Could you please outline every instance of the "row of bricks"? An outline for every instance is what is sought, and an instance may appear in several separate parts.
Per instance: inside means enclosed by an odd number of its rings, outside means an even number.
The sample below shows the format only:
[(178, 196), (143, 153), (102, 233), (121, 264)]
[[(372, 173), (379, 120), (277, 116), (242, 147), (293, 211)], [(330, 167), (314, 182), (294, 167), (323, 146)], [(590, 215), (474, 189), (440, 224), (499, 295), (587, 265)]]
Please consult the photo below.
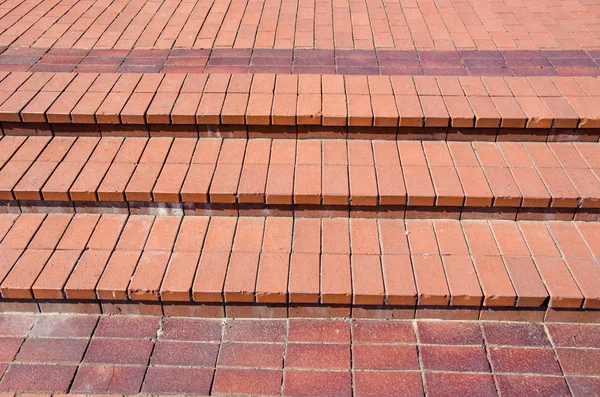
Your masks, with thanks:
[(124, 4), (116, 2), (94, 2), (87, 6), (69, 4), (56, 8), (52, 0), (8, 1), (1, 15), (0, 45), (15, 45), (85, 49), (94, 47), (123, 49), (140, 48), (209, 48), (213, 47), (236, 48), (349, 48), (366, 49), (381, 48), (454, 50), (459, 49), (520, 49), (525, 50), (599, 48), (598, 18), (592, 6), (579, 2), (558, 1), (550, 5), (538, 0), (532, 2), (500, 5), (493, 1), (467, 2), (463, 4), (407, 1), (401, 3), (381, 2), (339, 2), (335, 4), (324, 1), (309, 3), (294, 1), (282, 3), (236, 1), (235, 6), (224, 0), (205, 2), (169, 1), (148, 3), (139, 0)]
[(596, 143), (552, 143), (407, 141), (367, 140), (274, 140), (266, 139), (172, 138), (16, 137), (6, 136), (0, 140), (0, 200), (39, 201), (76, 201), (192, 203), (347, 206), (396, 206), (568, 208), (598, 208), (600, 204), (600, 145)]
[(60, 299), (77, 300), (190, 302), (215, 303), (398, 305), (536, 307), (599, 309), (600, 305), (600, 225), (596, 223), (423, 220), (385, 220), (340, 218), (226, 217), (191, 217), (103, 215), (30, 214), (18, 216), (0, 215), (3, 239), (0, 245), (2, 261), (0, 290), (4, 299)]
[[(137, 393), (141, 389), (146, 392), (157, 382), (152, 379), (160, 367), (177, 366), (202, 373), (208, 369), (217, 369), (212, 391), (214, 395), (241, 390), (258, 392), (264, 390), (260, 395), (279, 395), (282, 379), (281, 370), (305, 369), (327, 371), (353, 371), (358, 385), (358, 395), (362, 397), (364, 376), (404, 374), (410, 377), (411, 395), (418, 396), (422, 388), (420, 371), (427, 373), (449, 371), (458, 376), (462, 371), (489, 375), (487, 387), (494, 389), (491, 374), (565, 375), (595, 376), (599, 373), (596, 359), (600, 354), (596, 338), (588, 336), (585, 332), (594, 333), (599, 327), (563, 324), (519, 324), (503, 322), (374, 321), (316, 320), (305, 319), (277, 320), (217, 320), (165, 318), (163, 322), (171, 337), (173, 327), (177, 325), (183, 328), (182, 336), (195, 336), (193, 341), (170, 340), (156, 336), (155, 326), (162, 319), (156, 316), (110, 321), (104, 321), (108, 316), (100, 316), (97, 334), (68, 339), (61, 337), (13, 337), (3, 339), (5, 361), (10, 362), (10, 368), (0, 384), (0, 389), (15, 391), (32, 391), (69, 390), (76, 397), (99, 393)], [(96, 320), (95, 316), (63, 316), (43, 316), (30, 333), (36, 334), (65, 335), (70, 324), (76, 327), (71, 333), (78, 334)], [(64, 384), (62, 376), (39, 385), (34, 376), (24, 380), (27, 364), (38, 365), (32, 372), (44, 372), (51, 363), (66, 365), (74, 381)], [(20, 318), (24, 328), (29, 322), (27, 317), (6, 315), (4, 332), (10, 335)], [(61, 327), (53, 332), (39, 331), (38, 323)], [(261, 382), (249, 382), (251, 373), (269, 375)], [(119, 334), (136, 335), (131, 340), (111, 337)], [(121, 331), (127, 325), (139, 328), (129, 332)], [(161, 392), (184, 391), (165, 387)], [(229, 379), (232, 385), (224, 390), (227, 383), (223, 378)], [(198, 331), (194, 334), (188, 331), (195, 326)], [(150, 374), (144, 383), (144, 375), (148, 369)], [(136, 336), (149, 335), (146, 339)]]
[[(346, 75), (469, 76), (600, 76), (600, 51), (541, 51), (527, 52), (524, 58), (516, 51), (449, 51), (331, 50), (305, 49), (288, 50), (280, 49), (265, 50), (239, 49), (205, 49), (143, 50), (95, 50), (26, 48), (18, 47), (8, 53), (0, 55), (0, 69), (14, 71), (98, 73), (225, 73), (334, 74)], [(22, 52), (30, 55), (16, 55)], [(148, 55), (142, 58), (139, 54)]]
[(0, 121), (9, 122), (107, 124), (210, 124), (368, 126), (388, 127), (533, 128), (600, 128), (600, 79), (593, 77), (493, 77), (370, 76), (259, 74), (174, 74), (60, 73), (0, 72)]

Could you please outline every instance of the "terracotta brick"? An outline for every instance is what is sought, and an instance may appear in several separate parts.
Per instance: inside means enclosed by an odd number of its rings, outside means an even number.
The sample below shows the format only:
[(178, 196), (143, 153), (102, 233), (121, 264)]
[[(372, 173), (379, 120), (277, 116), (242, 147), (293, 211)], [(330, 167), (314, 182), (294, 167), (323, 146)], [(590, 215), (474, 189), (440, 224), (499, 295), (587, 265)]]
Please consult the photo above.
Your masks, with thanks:
[(52, 252), (51, 250), (26, 250), (15, 264), (0, 286), (3, 298), (28, 299), (34, 298), (31, 290), (32, 286), (48, 260)]
[(127, 300), (127, 288), (136, 268), (141, 255), (141, 251), (128, 251), (116, 250), (106, 265), (105, 271), (97, 282), (95, 289), (99, 299), (108, 300)]
[(499, 256), (488, 256), (478, 255), (473, 257), (474, 263), (484, 295), (483, 306), (514, 306), (516, 299), (516, 295), (502, 260)]
[(268, 125), (271, 121), (271, 108), (273, 101), (273, 94), (267, 93), (252, 92), (250, 95), (246, 111), (246, 123), (250, 125)]
[(294, 252), (291, 256), (288, 291), (289, 295), (289, 302), (296, 303), (319, 303), (320, 290), (319, 286), (320, 282), (320, 265), (319, 254)]
[(500, 125), (503, 128), (524, 128), (527, 121), (526, 117), (515, 98), (511, 96), (493, 97), (491, 99), (502, 119)]
[(29, 243), (28, 248), (33, 249), (55, 249), (62, 236), (72, 219), (72, 215), (64, 214), (48, 214), (39, 228), (34, 237)]
[(451, 119), (450, 123), (452, 127), (473, 127), (475, 122), (475, 114), (466, 97), (462, 96), (444, 96), (443, 98), (447, 109)]
[(5, 236), (0, 244), (0, 248), (5, 249), (22, 249), (26, 248), (32, 238), (36, 233), (46, 216), (42, 214), (23, 214), (15, 221), (11, 228)]
[(81, 251), (77, 250), (57, 250), (52, 255), (44, 268), (40, 273), (32, 288), (34, 297), (38, 299), (63, 299), (63, 294), (62, 289), (81, 255)]
[(516, 99), (528, 120), (526, 127), (529, 128), (548, 128), (552, 126), (553, 115), (539, 98), (535, 97), (517, 96)]
[[(425, 127), (446, 127), (449, 125), (450, 117), (447, 111), (442, 97), (436, 96), (421, 96), (419, 98), (423, 110), (425, 122)], [(402, 122), (399, 124), (402, 126)]]
[(417, 96), (404, 95), (397, 92), (395, 94), (396, 104), (400, 118), (399, 123), (399, 127), (424, 127), (424, 107), (423, 109)]
[(534, 260), (538, 271), (550, 296), (549, 307), (580, 307), (583, 301), (583, 296), (565, 264), (563, 260), (559, 258), (553, 258), (535, 257)]
[(262, 252), (258, 266), (258, 272), (256, 284), (256, 301), (262, 303), (286, 303), (287, 290), (290, 258), (290, 253)]
[(110, 251), (98, 250), (86, 250), (83, 254), (64, 285), (64, 292), (67, 299), (96, 299), (95, 288), (110, 256)]
[(322, 115), (323, 125), (328, 126), (343, 126), (347, 125), (347, 109), (346, 96), (343, 94), (339, 94), (329, 93), (324, 90), (323, 95)]
[(483, 296), (475, 270), (472, 261), (468, 256), (458, 255), (442, 256), (443, 264), (448, 284), (450, 295), (450, 304), (454, 306), (480, 306)]

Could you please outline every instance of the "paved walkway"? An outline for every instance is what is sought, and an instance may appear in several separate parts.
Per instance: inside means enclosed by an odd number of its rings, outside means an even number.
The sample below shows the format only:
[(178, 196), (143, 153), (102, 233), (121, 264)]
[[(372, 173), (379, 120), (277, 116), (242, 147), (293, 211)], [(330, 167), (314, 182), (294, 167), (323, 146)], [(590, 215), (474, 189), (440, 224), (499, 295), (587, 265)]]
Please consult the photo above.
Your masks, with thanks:
[(57, 392), (134, 394), (138, 393), (215, 395), (222, 394), (246, 394), (272, 396), (422, 396), (425, 391), (428, 396), (476, 395), (481, 396), (590, 396), (600, 394), (600, 325), (485, 322), (338, 320), (214, 320), (126, 316), (6, 315), (0, 315), (0, 390), (15, 392)]
[(543, 50), (600, 49), (600, 12), (594, 0), (560, 0), (551, 2), (536, 0), (524, 2), (476, 1), (455, 2), (449, 1), (332, 1), (284, 1), (262, 0), (257, 1), (229, 0), (201, 1), (91, 0), (73, 1), (42, 0), (6, 0), (0, 5), (0, 45), (16, 45), (43, 48), (111, 48), (120, 49), (143, 48), (278, 48), (362, 49), (385, 48), (389, 49), (484, 50), (506, 49)]

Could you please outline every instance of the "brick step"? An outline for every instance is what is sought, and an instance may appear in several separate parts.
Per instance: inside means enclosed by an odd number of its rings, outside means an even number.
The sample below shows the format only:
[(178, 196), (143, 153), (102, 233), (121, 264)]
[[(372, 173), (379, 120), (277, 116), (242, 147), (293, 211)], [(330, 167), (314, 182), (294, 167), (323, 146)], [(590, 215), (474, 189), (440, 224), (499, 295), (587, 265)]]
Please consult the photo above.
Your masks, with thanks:
[(186, 138), (155, 137), (151, 138), (121, 137), (43, 137), (5, 136), (0, 142), (0, 198), (3, 212), (89, 212), (141, 214), (254, 215), (343, 216), (412, 218), (416, 217), (587, 220), (598, 220), (600, 202), (600, 145), (596, 143), (553, 143), (406, 141), (329, 139), (317, 140)]
[(6, 311), (64, 311), (242, 317), (323, 315), (328, 317), (365, 316), (411, 317), (416, 315), (461, 318), (489, 318), (506, 314), (529, 319), (600, 318), (600, 250), (600, 224), (587, 222), (411, 220), (328, 218), (254, 217), (193, 217), (99, 214), (2, 214), (0, 218), (0, 253), (1, 259), (0, 278), (1, 308)]
[(595, 77), (547, 77), (468, 77), (259, 74), (58, 73), (0, 72), (0, 121), (6, 134), (186, 135), (194, 137), (216, 135), (233, 137), (260, 136), (304, 136), (313, 137), (350, 135), (450, 139), (546, 140), (571, 139), (599, 141), (600, 128), (600, 80)]

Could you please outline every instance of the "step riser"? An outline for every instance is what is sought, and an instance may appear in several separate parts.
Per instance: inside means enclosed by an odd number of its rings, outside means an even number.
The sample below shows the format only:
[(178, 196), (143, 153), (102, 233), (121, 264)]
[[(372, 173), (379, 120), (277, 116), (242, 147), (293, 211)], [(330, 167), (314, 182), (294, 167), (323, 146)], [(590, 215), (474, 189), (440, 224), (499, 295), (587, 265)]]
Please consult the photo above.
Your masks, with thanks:
[(276, 125), (239, 125), (217, 124), (212, 125), (198, 124), (59, 124), (33, 123), (5, 123), (0, 123), (3, 134), (7, 136), (58, 136), (81, 137), (166, 137), (193, 138), (274, 139), (366, 139), (389, 140), (427, 140), (460, 141), (511, 142), (598, 142), (600, 138), (600, 129), (596, 128), (470, 128), (436, 127), (339, 127), (300, 125), (296, 126)]
[(434, 207), (420, 206), (416, 207), (396, 206), (349, 207), (348, 206), (306, 205), (293, 206), (256, 204), (221, 204), (142, 202), (82, 202), (16, 201), (2, 201), (0, 205), (0, 213), (9, 214), (51, 213), (62, 214), (82, 213), (95, 214), (111, 214), (168, 216), (267, 216), (320, 218), (324, 217), (414, 219), (446, 219), (463, 220), (476, 219), (550, 221), (600, 221), (600, 209), (578, 209), (487, 207)]
[(409, 306), (341, 306), (291, 304), (287, 305), (227, 304), (204, 304), (140, 302), (110, 301), (68, 301), (36, 300), (21, 301), (0, 299), (0, 313), (63, 313), (84, 314), (169, 316), (205, 318), (346, 318), (369, 319), (432, 319), (455, 320), (512, 321), (537, 322), (571, 322), (600, 323), (600, 310), (540, 308), (479, 307)]

